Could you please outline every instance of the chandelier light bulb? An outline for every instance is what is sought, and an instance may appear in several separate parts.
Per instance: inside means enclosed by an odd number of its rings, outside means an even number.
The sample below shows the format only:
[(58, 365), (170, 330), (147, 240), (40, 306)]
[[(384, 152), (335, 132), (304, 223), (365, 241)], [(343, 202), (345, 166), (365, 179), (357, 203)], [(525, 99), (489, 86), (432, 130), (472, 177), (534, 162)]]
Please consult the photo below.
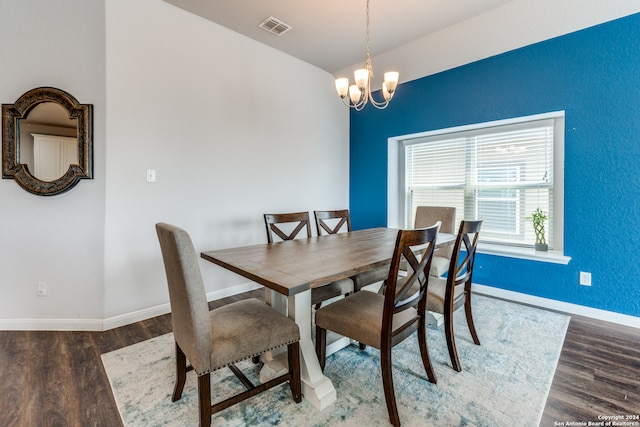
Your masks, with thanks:
[(355, 85), (351, 85), (349, 88), (349, 94), (351, 101), (353, 105), (357, 105), (361, 98), (363, 94), (363, 92)]
[(396, 89), (399, 77), (399, 73), (397, 72), (392, 71), (388, 72), (384, 72), (384, 85), (386, 85), (386, 88), (390, 94), (394, 93)]
[(383, 82), (382, 86), (382, 90), (383, 96), (385, 100), (386, 101), (390, 100), (392, 95), (387, 88), (387, 83), (385, 82)]
[(364, 91), (367, 87), (369, 79), (369, 71), (366, 69), (359, 69), (354, 72), (354, 77), (356, 86), (362, 91)]
[(340, 97), (344, 99), (348, 93), (349, 89), (349, 82), (348, 78), (339, 78), (335, 80), (336, 89)]

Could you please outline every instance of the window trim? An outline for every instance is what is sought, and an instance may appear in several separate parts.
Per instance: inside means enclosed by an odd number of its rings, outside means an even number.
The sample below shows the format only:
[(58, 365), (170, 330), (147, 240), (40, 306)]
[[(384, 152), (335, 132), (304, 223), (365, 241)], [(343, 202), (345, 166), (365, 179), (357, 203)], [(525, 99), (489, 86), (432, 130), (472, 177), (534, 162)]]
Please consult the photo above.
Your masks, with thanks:
[(544, 254), (537, 253), (533, 249), (489, 244), (481, 244), (478, 249), (480, 253), (550, 262), (568, 263), (570, 258), (564, 255), (564, 148), (565, 110), (552, 112), (454, 127), (392, 137), (388, 138), (387, 215), (387, 223), (389, 227), (400, 228), (406, 228), (405, 196), (405, 147), (413, 140), (420, 138), (432, 137), (456, 132), (475, 131), (498, 126), (514, 125), (525, 122), (551, 119), (555, 121), (554, 130), (554, 233), (554, 250)]

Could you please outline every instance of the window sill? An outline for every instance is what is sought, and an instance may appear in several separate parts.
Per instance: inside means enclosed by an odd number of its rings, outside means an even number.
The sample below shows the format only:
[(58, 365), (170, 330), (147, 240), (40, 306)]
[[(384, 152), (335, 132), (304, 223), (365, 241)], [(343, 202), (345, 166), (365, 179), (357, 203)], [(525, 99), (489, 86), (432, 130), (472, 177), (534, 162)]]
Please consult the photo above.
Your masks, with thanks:
[(532, 248), (511, 247), (481, 243), (478, 246), (477, 252), (483, 254), (522, 259), (543, 262), (567, 265), (571, 259), (571, 257), (563, 255), (561, 251), (556, 251), (552, 250), (544, 252), (540, 251), (536, 251)]

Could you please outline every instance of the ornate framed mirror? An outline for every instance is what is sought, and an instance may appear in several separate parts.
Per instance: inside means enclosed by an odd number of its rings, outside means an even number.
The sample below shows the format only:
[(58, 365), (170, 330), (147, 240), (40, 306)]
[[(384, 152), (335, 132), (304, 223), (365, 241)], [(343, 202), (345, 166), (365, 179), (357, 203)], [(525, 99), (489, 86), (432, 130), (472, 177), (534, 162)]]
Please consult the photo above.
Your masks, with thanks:
[(15, 180), (22, 188), (36, 195), (47, 196), (59, 194), (70, 190), (82, 179), (92, 179), (93, 171), (93, 121), (91, 104), (81, 104), (70, 94), (62, 90), (50, 87), (41, 87), (30, 90), (19, 97), (15, 104), (2, 104), (2, 178)]

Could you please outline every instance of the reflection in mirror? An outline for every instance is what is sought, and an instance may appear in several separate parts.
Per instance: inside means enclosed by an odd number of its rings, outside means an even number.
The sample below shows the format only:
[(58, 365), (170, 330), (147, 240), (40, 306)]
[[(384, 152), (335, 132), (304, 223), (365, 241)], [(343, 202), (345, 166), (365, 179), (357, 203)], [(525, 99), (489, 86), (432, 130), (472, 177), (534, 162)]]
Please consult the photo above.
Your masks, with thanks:
[(13, 179), (24, 189), (34, 194), (46, 196), (60, 194), (74, 187), (82, 179), (91, 179), (93, 174), (92, 105), (79, 103), (73, 96), (62, 90), (50, 87), (40, 87), (26, 92), (13, 104), (2, 104), (2, 178)]
[(43, 181), (54, 181), (64, 175), (68, 169), (70, 164), (78, 164), (77, 135), (77, 119), (71, 119), (68, 114), (59, 104), (52, 102), (45, 102), (38, 105), (30, 111), (28, 116), (24, 119), (19, 120), (17, 125), (20, 150), (19, 155), (19, 162), (25, 164), (33, 176)]

